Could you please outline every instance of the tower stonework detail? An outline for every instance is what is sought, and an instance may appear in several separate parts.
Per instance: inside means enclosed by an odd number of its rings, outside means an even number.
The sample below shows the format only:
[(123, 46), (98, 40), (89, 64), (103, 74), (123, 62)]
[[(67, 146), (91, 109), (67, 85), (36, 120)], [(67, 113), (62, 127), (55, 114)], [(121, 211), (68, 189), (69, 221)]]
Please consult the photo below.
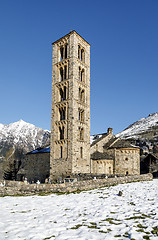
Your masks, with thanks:
[(55, 180), (61, 177), (63, 178), (78, 173), (90, 173), (90, 44), (86, 41), (75, 31), (71, 31), (70, 33), (53, 43), (52, 82), (52, 101), (51, 124), (51, 141), (50, 164), (50, 178)]

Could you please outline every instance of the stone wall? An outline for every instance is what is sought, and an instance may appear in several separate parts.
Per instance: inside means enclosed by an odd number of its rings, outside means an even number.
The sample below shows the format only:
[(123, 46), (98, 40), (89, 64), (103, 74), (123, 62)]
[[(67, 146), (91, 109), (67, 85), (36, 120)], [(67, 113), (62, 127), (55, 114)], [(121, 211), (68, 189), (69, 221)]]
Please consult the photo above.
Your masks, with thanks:
[(115, 174), (124, 174), (135, 175), (140, 174), (140, 152), (139, 148), (120, 148), (115, 150)]
[(5, 182), (5, 186), (2, 186), (4, 182), (0, 183), (0, 196), (5, 196), (9, 195), (11, 196), (24, 195), (22, 196), (38, 194), (57, 193), (68, 193), (77, 191), (88, 190), (97, 188), (101, 187), (110, 186), (122, 183), (134, 182), (141, 181), (148, 181), (153, 179), (152, 174), (147, 174), (139, 175), (122, 177), (103, 179), (95, 179), (91, 180), (74, 182), (70, 183), (54, 184), (26, 184), (22, 182), (12, 181), (7, 181)]
[(91, 160), (91, 172), (95, 174), (106, 174), (108, 175), (113, 174), (113, 160), (110, 160), (102, 159), (100, 160)]
[(23, 161), (23, 168), (18, 172), (17, 176), (17, 180), (21, 181), (23, 178), (27, 178), (27, 181), (31, 183), (32, 181), (37, 182), (38, 180), (42, 183), (44, 183), (46, 178), (48, 178), (50, 174), (50, 154), (48, 153), (38, 153), (34, 154), (27, 154), (26, 153), (25, 158)]

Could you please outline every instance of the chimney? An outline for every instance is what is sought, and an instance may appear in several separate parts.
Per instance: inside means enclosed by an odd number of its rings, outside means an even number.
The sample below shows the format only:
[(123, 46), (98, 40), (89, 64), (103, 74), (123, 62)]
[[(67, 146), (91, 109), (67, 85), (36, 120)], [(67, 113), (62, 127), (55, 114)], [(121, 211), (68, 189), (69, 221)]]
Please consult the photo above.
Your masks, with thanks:
[(112, 134), (113, 136), (113, 128), (110, 128), (110, 126), (107, 130), (107, 134)]

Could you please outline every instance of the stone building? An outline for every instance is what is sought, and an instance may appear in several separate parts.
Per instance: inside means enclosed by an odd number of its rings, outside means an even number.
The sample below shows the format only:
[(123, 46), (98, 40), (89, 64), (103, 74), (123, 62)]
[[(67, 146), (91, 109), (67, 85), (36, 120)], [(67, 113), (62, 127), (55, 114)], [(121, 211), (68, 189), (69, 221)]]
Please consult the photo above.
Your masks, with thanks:
[(29, 181), (34, 180), (39, 180), (44, 183), (44, 178), (50, 177), (51, 181), (54, 181), (65, 178), (69, 176), (79, 176), (84, 175), (84, 178), (96, 175), (131, 175), (140, 174), (140, 166), (139, 148), (132, 145), (129, 142), (121, 140), (113, 135), (113, 129), (109, 127), (107, 133), (95, 135), (96, 136), (91, 137), (92, 141), (90, 146), (90, 44), (86, 41), (75, 31), (71, 31), (71, 32), (53, 43), (52, 79), (52, 98), (51, 121), (51, 146), (50, 151), (44, 152), (42, 150), (33, 152), (26, 155), (26, 162), (22, 173), (19, 172), (19, 177), (23, 175), (28, 178)]
[(51, 141), (50, 164), (50, 177), (52, 180), (62, 176), (62, 178), (74, 173), (90, 173), (90, 44), (86, 41), (75, 31), (71, 31), (71, 32), (53, 43), (52, 90), (51, 133)]
[(25, 179), (27, 179), (27, 181), (31, 183), (34, 182), (41, 181), (39, 182), (44, 183), (46, 178), (49, 178), (50, 174), (50, 147), (47, 147), (43, 148), (39, 148), (26, 154), (24, 158), (23, 160), (22, 158), (22, 165), (17, 175), (17, 180), (21, 181)]
[(132, 145), (131, 144), (131, 143), (126, 140), (122, 140), (118, 138), (115, 137), (112, 132), (112, 128), (109, 128), (107, 132), (101, 135), (95, 140), (93, 142), (91, 145), (91, 164), (92, 168), (91, 171), (96, 173), (100, 173), (110, 175), (110, 174), (123, 175), (135, 175), (140, 174), (140, 151), (139, 147)]
[[(133, 146), (129, 141), (116, 138), (113, 134), (112, 128), (109, 128), (107, 133), (95, 135), (96, 136), (91, 136), (92, 141), (90, 149), (91, 153), (90, 158), (90, 172), (85, 174), (82, 171), (78, 172), (73, 172), (69, 173), (66, 177), (72, 177), (83, 179), (90, 179), (94, 177), (100, 177), (111, 176), (118, 175), (116, 176), (133, 175), (140, 175), (140, 151), (139, 147)], [(40, 180), (38, 181), (42, 182), (46, 182), (44, 180), (50, 176), (50, 147), (45, 148), (39, 148), (27, 154), (26, 155), (22, 165), (23, 165), (21, 169), (18, 173), (17, 180), (21, 180), (26, 177), (29, 182)], [(51, 180), (58, 180), (65, 177), (61, 174), (56, 176), (57, 177)], [(146, 168), (144, 173), (149, 172)], [(155, 160), (151, 162), (154, 164)]]
[(142, 174), (148, 173), (152, 173), (154, 175), (152, 176), (157, 178), (158, 176), (158, 154), (154, 154), (150, 153), (148, 154), (144, 157), (143, 158), (142, 160), (141, 158), (140, 170)]

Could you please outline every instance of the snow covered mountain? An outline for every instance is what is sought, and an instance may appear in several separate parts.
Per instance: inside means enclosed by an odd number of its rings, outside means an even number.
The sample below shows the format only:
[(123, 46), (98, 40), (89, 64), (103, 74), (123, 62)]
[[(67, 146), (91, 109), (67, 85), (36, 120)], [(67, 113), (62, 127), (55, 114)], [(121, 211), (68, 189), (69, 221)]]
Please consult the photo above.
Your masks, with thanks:
[(8, 179), (12, 180), (16, 179), (16, 175), (20, 167), (24, 154), (31, 151), (35, 149), (49, 144), (50, 142), (50, 133), (48, 130), (44, 130), (22, 120), (20, 120), (20, 121), (6, 125), (0, 124), (0, 179)]
[(49, 144), (50, 140), (50, 133), (48, 130), (44, 130), (35, 126), (35, 125), (26, 122), (22, 120), (20, 120), (20, 121), (6, 125), (0, 124), (0, 157), (1, 155), (3, 156), (7, 150), (8, 147), (12, 147), (20, 149), (23, 149), (24, 153), (31, 151), (38, 147), (40, 147), (44, 145)]
[(144, 138), (151, 139), (158, 139), (158, 112), (151, 114), (148, 117), (144, 118), (141, 119), (132, 124), (123, 131), (117, 134), (116, 133), (116, 137), (118, 137), (126, 139), (132, 138), (133, 139), (146, 139)]

